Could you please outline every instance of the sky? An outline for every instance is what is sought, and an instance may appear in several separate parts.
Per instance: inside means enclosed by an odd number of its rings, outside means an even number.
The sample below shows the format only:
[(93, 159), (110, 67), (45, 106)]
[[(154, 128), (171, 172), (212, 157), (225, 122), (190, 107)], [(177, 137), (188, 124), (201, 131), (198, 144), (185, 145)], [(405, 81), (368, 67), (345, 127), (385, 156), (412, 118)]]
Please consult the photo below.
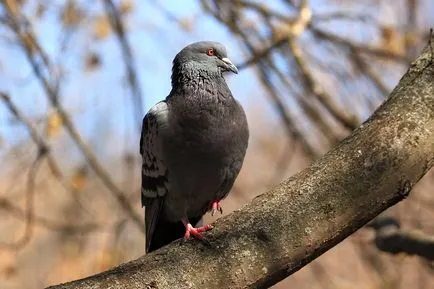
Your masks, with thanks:
[[(35, 32), (43, 48), (49, 56), (65, 68), (65, 77), (62, 82), (61, 98), (65, 106), (73, 117), (75, 123), (90, 144), (96, 146), (104, 135), (116, 135), (119, 141), (111, 148), (115, 151), (122, 145), (133, 151), (137, 145), (139, 136), (132, 112), (130, 92), (125, 80), (125, 68), (118, 41), (113, 35), (102, 41), (94, 41), (92, 35), (92, 23), (82, 23), (80, 28), (72, 33), (65, 31), (60, 24), (57, 9), (49, 9), (42, 20), (32, 21), (35, 25)], [(202, 40), (212, 40), (224, 43), (233, 62), (240, 63), (245, 57), (241, 54), (238, 44), (225, 29), (209, 16), (204, 16), (196, 1), (165, 1), (156, 5), (150, 1), (136, 2), (134, 12), (127, 18), (128, 40), (133, 51), (140, 86), (142, 90), (144, 106), (142, 110), (143, 116), (152, 105), (166, 97), (170, 90), (170, 79), (172, 60), (176, 53), (189, 43)], [(43, 119), (47, 112), (47, 101), (39, 82), (35, 78), (22, 49), (10, 41), (0, 38), (0, 55), (8, 55), (0, 60), (0, 91), (6, 92), (31, 120)], [(254, 79), (254, 75), (252, 69), (245, 69), (238, 74), (228, 76), (227, 81), (234, 95), (246, 106), (251, 105), (249, 95), (257, 95), (262, 89)], [(23, 127), (15, 123), (10, 114), (0, 104), (0, 136), (3, 140), (3, 151), (27, 138), (27, 134)], [(87, 72), (83, 67), (83, 57), (90, 51), (97, 52), (102, 58), (102, 68), (94, 72)], [(101, 1), (85, 5), (87, 12), (97, 15), (102, 13)], [(192, 20), (192, 32), (187, 32), (181, 29), (173, 17), (181, 21)], [(60, 44), (65, 42), (68, 38), (68, 49), (63, 52)], [(2, 28), (0, 33), (12, 38), (12, 33)], [(26, 11), (32, 11), (34, 7), (30, 4)], [(59, 5), (62, 1), (54, 1)]]
[[(72, 31), (65, 30), (59, 22), (59, 9), (66, 1), (50, 0), (52, 4), (41, 19), (29, 19), (34, 25), (34, 30), (43, 48), (54, 62), (54, 68), (61, 64), (65, 76), (62, 81), (61, 99), (86, 141), (101, 154), (112, 154), (121, 151), (137, 152), (139, 134), (131, 105), (131, 95), (125, 80), (125, 68), (118, 41), (112, 33), (107, 39), (95, 41), (93, 35), (93, 23), (86, 18), (81, 23), (79, 29)], [(136, 1), (133, 10), (126, 23), (128, 34), (128, 39), (133, 51), (139, 82), (143, 95), (143, 116), (152, 105), (166, 97), (170, 90), (171, 62), (176, 53), (189, 43), (201, 40), (210, 40), (222, 42), (227, 47), (229, 56), (235, 64), (243, 62), (246, 57), (243, 53), (238, 40), (233, 37), (229, 31), (210, 16), (203, 13), (198, 1), (189, 0), (177, 1)], [(12, 33), (3, 27), (0, 27), (0, 91), (7, 92), (29, 118), (35, 122), (45, 118), (50, 111), (45, 94), (35, 78), (23, 51), (14, 43)], [(248, 117), (253, 118), (258, 108), (271, 119), (276, 119), (276, 115), (267, 101), (266, 94), (256, 78), (253, 68), (243, 69), (238, 75), (228, 75), (227, 81), (235, 97), (239, 99), (248, 112)], [(15, 122), (4, 106), (0, 104), (0, 155), (28, 137), (24, 128)], [(84, 68), (84, 58), (90, 52), (96, 52), (102, 59), (102, 68), (91, 73)], [(98, 16), (104, 12), (101, 1), (78, 0), (90, 15)], [(399, 22), (399, 18), (389, 17), (395, 6), (385, 3), (385, 8), (369, 11), (383, 21)], [(60, 147), (68, 149), (68, 153), (80, 156), (68, 138), (58, 137), (49, 141), (61, 143)], [(327, 1), (311, 0), (310, 4), (314, 11), (329, 12), (334, 10), (333, 6), (325, 5)], [(339, 34), (351, 30), (329, 22), (328, 28)], [(30, 0), (26, 6), (26, 15), (33, 15), (37, 1)], [(190, 29), (185, 32), (176, 21), (188, 22)], [(347, 9), (343, 1), (338, 1), (340, 11)], [(361, 41), (370, 41), (366, 35), (360, 35)], [(268, 1), (267, 5), (278, 5), (276, 1)], [(109, 138), (110, 146), (100, 140)], [(390, 86), (393, 87), (397, 79), (393, 79)], [(434, 0), (429, 9), (434, 11)], [(66, 50), (61, 47), (66, 42)], [(41, 129), (44, 123), (39, 122)], [(384, 17), (379, 15), (380, 10)]]

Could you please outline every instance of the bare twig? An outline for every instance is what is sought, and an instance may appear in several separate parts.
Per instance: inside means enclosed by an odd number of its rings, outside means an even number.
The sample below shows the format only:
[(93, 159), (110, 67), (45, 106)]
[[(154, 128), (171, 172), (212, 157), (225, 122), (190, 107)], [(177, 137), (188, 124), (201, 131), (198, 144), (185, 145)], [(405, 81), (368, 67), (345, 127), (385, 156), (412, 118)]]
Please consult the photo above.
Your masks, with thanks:
[[(102, 226), (96, 223), (91, 223), (79, 225), (71, 224), (65, 224), (39, 216), (34, 213), (33, 221), (34, 225), (42, 227), (52, 231), (64, 231), (83, 234), (104, 229)], [(26, 212), (21, 209), (15, 205), (5, 198), (0, 197), (0, 210), (3, 210), (9, 213), (13, 216), (20, 220), (26, 222)]]
[(268, 186), (272, 186), (281, 181), (288, 167), (290, 166), (291, 162), (296, 154), (296, 143), (292, 140), (287, 138), (287, 142), (282, 153), (282, 154), (277, 161), (275, 167), (274, 172), (272, 176), (268, 182)]
[(314, 24), (309, 25), (309, 30), (316, 36), (320, 39), (326, 40), (336, 45), (342, 45), (349, 48), (354, 49), (355, 51), (363, 53), (377, 57), (392, 60), (407, 65), (411, 63), (411, 58), (391, 51), (387, 51), (373, 46), (369, 46), (353, 42), (352, 40), (346, 39), (328, 32), (316, 27)]
[(381, 93), (383, 97), (387, 96), (388, 95), (390, 91), (383, 82), (380, 76), (368, 65), (367, 66), (365, 62), (362, 58), (357, 52), (352, 49), (351, 48), (352, 54), (352, 58), (351, 58), (360, 71), (364, 73)]
[[(281, 119), (285, 127), (289, 139), (293, 138), (294, 139), (301, 142), (305, 151), (309, 158), (313, 159), (317, 158), (319, 154), (315, 150), (303, 136), (302, 132), (299, 129), (294, 123), (293, 117), (288, 111), (284, 102), (279, 95), (278, 90), (272, 82), (265, 62), (267, 60), (262, 58), (257, 58), (259, 62), (258, 64), (260, 80), (269, 93), (268, 95)], [(253, 45), (249, 39), (247, 33), (243, 32), (241, 28), (237, 25), (235, 21), (226, 22), (224, 18), (214, 10), (210, 6), (206, 1), (201, 1), (202, 4), (205, 10), (209, 12), (215, 19), (228, 26), (235, 34), (240, 36), (249, 51), (253, 55), (257, 54)]]
[[(384, 58), (393, 60), (402, 63), (406, 64), (410, 63), (411, 59), (399, 54), (388, 51), (386, 51), (376, 47), (359, 44), (347, 39), (342, 38), (322, 30), (312, 24), (308, 26), (308, 27), (314, 34), (320, 38), (329, 40), (332, 43), (339, 45), (344, 45), (353, 49), (360, 52), (374, 56), (380, 58)], [(280, 39), (272, 44), (261, 50), (256, 52), (252, 57), (237, 65), (238, 69), (244, 69), (250, 66), (255, 64), (262, 58), (268, 55), (276, 49), (286, 44), (288, 39)]]
[(275, 49), (287, 43), (285, 39), (279, 39), (281, 40), (275, 42), (271, 45), (266, 48), (261, 50), (262, 51), (256, 51), (253, 55), (253, 56), (243, 62), (239, 64), (237, 64), (237, 68), (240, 70), (247, 68), (252, 65), (256, 64), (263, 58), (268, 55)]
[(320, 263), (316, 261), (315, 261), (311, 263), (309, 267), (312, 272), (313, 277), (321, 287), (321, 288), (328, 289), (333, 289), (338, 287), (330, 276), (327, 272), (326, 268)]
[(335, 12), (331, 12), (317, 15), (315, 15), (312, 20), (313, 23), (318, 22), (323, 22), (339, 20), (348, 20), (355, 21), (353, 20), (364, 22), (370, 21), (371, 22), (375, 21), (375, 18), (368, 14), (354, 14), (347, 11), (339, 11)]
[(349, 116), (340, 108), (336, 106), (331, 97), (322, 87), (320, 87), (307, 67), (302, 55), (302, 51), (297, 42), (292, 36), (289, 36), (288, 39), (292, 54), (298, 66), (299, 70), (302, 75), (305, 82), (305, 88), (317, 98), (337, 120), (341, 122), (347, 129), (352, 130), (356, 128), (359, 122), (355, 116)]
[(296, 140), (301, 142), (306, 153), (310, 159), (316, 159), (319, 155), (311, 145), (302, 137), (302, 133), (298, 129), (294, 123), (292, 115), (288, 112), (283, 102), (280, 98), (277, 92), (277, 88), (273, 84), (265, 70), (260, 69), (260, 79), (269, 93), (269, 97), (274, 105), (276, 110), (283, 121), (289, 140), (293, 138)]
[(421, 232), (413, 232), (401, 229), (398, 220), (390, 216), (382, 216), (375, 219), (369, 226), (374, 229), (376, 233), (375, 238), (375, 243), (378, 249), (392, 254), (405, 253), (411, 255), (416, 255), (424, 258), (428, 260), (434, 260), (434, 236), (427, 235)]
[[(63, 125), (85, 157), (90, 166), (117, 200), (119, 204), (124, 211), (133, 221), (136, 224), (140, 231), (144, 233), (144, 224), (141, 217), (137, 214), (123, 192), (119, 189), (103, 166), (99, 162), (90, 147), (85, 143), (80, 134), (74, 125), (68, 114), (59, 101), (58, 91), (52, 86), (42, 72), (42, 70), (35, 57), (35, 52), (31, 50), (30, 46), (24, 44), (26, 40), (26, 34), (20, 33), (18, 18), (11, 10), (9, 5), (9, 1), (2, 0), (3, 4), (6, 8), (11, 25), (10, 26), (20, 39), (28, 60), (31, 65), (36, 76), (41, 83), (51, 104), (56, 108), (63, 121)], [(36, 51), (40, 52), (43, 49), (37, 43), (36, 39), (32, 38)], [(19, 19), (23, 19), (25, 15), (20, 15)]]
[[(335, 130), (325, 118), (323, 114), (315, 103), (307, 100), (304, 96), (296, 93), (287, 77), (274, 63), (269, 52), (273, 49), (282, 49), (281, 54), (285, 55), (283, 44), (288, 44), (287, 38), (291, 36), (294, 37), (301, 34), (309, 24), (311, 17), (311, 11), (306, 1), (303, 1), (298, 9), (298, 16), (293, 19), (287, 19), (288, 25), (285, 26), (285, 34), (275, 41), (272, 46), (264, 50), (257, 50), (254, 46), (251, 35), (256, 35), (259, 44), (266, 42), (254, 28), (249, 26), (247, 30), (243, 29), (243, 25), (237, 16), (228, 17), (228, 13), (233, 13), (235, 16), (239, 12), (234, 8), (223, 1), (215, 1), (216, 8), (212, 8), (206, 1), (202, 1), (205, 10), (207, 11), (236, 34), (240, 36), (252, 56), (249, 61), (257, 63), (261, 80), (268, 91), (275, 90), (276, 93), (269, 93), (270, 97), (276, 105), (277, 110), (283, 123), (288, 126), (290, 117), (285, 116), (286, 105), (283, 99), (281, 90), (271, 88), (275, 86), (270, 75), (270, 70), (274, 73), (290, 92), (289, 94), (294, 97), (307, 117), (310, 118), (314, 125), (318, 127), (330, 144), (336, 144), (340, 138), (336, 137)], [(262, 5), (247, 3), (241, 0), (241, 5), (246, 5), (253, 9), (257, 10), (263, 16), (264, 20), (272, 30), (272, 25), (268, 18), (275, 16), (271, 11), (266, 8)], [(311, 157), (317, 154), (305, 138), (305, 133), (301, 132), (296, 134), (292, 131), (299, 129), (291, 125), (292, 129), (289, 132), (291, 137), (301, 140), (307, 154)], [(339, 120), (343, 118), (344, 112), (333, 103), (330, 96), (327, 98), (321, 93), (322, 98), (320, 99), (327, 109), (332, 109), (331, 114), (335, 116), (340, 116)], [(357, 124), (355, 117), (351, 128), (354, 128)], [(227, 13), (222, 13), (222, 7), (230, 11)], [(347, 124), (351, 119), (346, 116)]]
[[(298, 17), (294, 19), (291, 19), (278, 13), (279, 12), (268, 10), (265, 5), (258, 4), (258, 3), (243, 1), (237, 1), (240, 5), (247, 7), (252, 8), (257, 11), (261, 14), (266, 18), (275, 17), (279, 19), (288, 25), (288, 31), (293, 35), (300, 35), (306, 28), (311, 21), (312, 13), (307, 1), (303, 0), (300, 5), (299, 10)], [(253, 56), (249, 59), (242, 63), (236, 66), (240, 69), (243, 69), (253, 64), (255, 64), (261, 59), (267, 56), (275, 49), (280, 47), (286, 43), (286, 38), (281, 38), (276, 41), (271, 45), (266, 48), (259, 51), (254, 51)], [(225, 23), (225, 21), (219, 16), (221, 22)], [(218, 16), (214, 13), (214, 17)]]
[(71, 196), (74, 200), (80, 207), (86, 211), (88, 211), (84, 205), (78, 197), (74, 192), (74, 190), (68, 181), (64, 177), (60, 169), (60, 167), (57, 161), (52, 154), (51, 148), (45, 139), (41, 135), (36, 128), (29, 119), (25, 117), (18, 107), (14, 104), (10, 98), (6, 93), (0, 92), (0, 97), (5, 105), (14, 116), (17, 120), (24, 124), (32, 139), (38, 147), (38, 150), (45, 152), (45, 156), (48, 165), (53, 175), (59, 182), (65, 190), (69, 192)]
[[(121, 207), (137, 226), (140, 231), (144, 233), (144, 224), (141, 217), (137, 215), (129, 201), (124, 194), (116, 185), (110, 176), (99, 162), (89, 146), (85, 143), (80, 134), (72, 122), (68, 114), (59, 101), (58, 91), (53, 88), (49, 83), (42, 72), (42, 70), (34, 56), (34, 53), (29, 46), (23, 45), (24, 50), (36, 76), (40, 81), (51, 103), (57, 110), (63, 121), (64, 126), (83, 154), (90, 166), (96, 174), (103, 182), (109, 190), (115, 197)], [(2, 0), (4, 6), (7, 8), (9, 20), (12, 24), (10, 25), (13, 31), (15, 31), (21, 42), (25, 44), (26, 34), (19, 33), (19, 23), (15, 14), (11, 12), (8, 1)], [(36, 51), (40, 51), (43, 49), (39, 45), (35, 45)], [(20, 14), (20, 19), (24, 18), (24, 16)], [(31, 38), (36, 43), (37, 39)]]
[(125, 32), (124, 26), (121, 19), (121, 15), (112, 0), (104, 0), (105, 7), (110, 20), (111, 25), (117, 36), (122, 52), (127, 72), (127, 78), (131, 89), (132, 95), (132, 100), (136, 124), (140, 133), (140, 129), (141, 131), (142, 117), (143, 101), (141, 89), (139, 84), (137, 75), (137, 71), (135, 67), (135, 62), (132, 51), (127, 39)]
[(47, 152), (39, 149), (37, 156), (35, 160), (29, 169), (27, 182), (25, 214), (25, 228), (24, 235), (20, 239), (13, 243), (0, 243), (0, 247), (12, 250), (18, 250), (22, 248), (28, 244), (32, 237), (34, 229), (34, 196), (35, 186), (36, 174), (39, 168), (42, 158)]

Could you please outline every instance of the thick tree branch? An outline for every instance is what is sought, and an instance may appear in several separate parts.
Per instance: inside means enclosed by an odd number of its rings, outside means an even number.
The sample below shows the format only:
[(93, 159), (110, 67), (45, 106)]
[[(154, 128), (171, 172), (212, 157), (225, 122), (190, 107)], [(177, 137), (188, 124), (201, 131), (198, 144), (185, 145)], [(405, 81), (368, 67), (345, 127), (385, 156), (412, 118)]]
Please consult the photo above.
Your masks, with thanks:
[(386, 209), (406, 197), (413, 185), (434, 165), (434, 65), (429, 47), (413, 64), (384, 104), (376, 111), (372, 117), (335, 148), (308, 168), (282, 183), (271, 191), (256, 198), (246, 207), (215, 222), (213, 230), (205, 235), (212, 244), (208, 247), (193, 239), (185, 243), (177, 241), (152, 253), (108, 271), (82, 280), (52, 287), (50, 289), (97, 288), (266, 288), (293, 273), (344, 239)]

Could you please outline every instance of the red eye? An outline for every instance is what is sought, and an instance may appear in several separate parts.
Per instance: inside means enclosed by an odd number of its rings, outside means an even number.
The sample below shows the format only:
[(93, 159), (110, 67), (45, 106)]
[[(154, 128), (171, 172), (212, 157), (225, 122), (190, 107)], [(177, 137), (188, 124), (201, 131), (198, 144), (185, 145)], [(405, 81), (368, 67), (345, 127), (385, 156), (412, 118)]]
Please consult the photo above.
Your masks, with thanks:
[(209, 48), (207, 51), (207, 55), (212, 56), (213, 56), (215, 52), (213, 48)]

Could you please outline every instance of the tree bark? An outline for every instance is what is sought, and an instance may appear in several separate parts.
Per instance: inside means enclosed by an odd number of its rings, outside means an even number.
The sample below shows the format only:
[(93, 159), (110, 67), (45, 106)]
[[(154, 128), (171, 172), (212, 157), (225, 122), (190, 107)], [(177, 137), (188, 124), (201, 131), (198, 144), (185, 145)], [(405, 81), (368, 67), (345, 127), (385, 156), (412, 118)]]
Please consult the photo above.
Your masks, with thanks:
[(432, 48), (427, 46), (420, 57), (415, 61), (386, 101), (369, 119), (336, 147), (309, 167), (266, 193), (254, 199), (249, 205), (215, 222), (213, 230), (205, 234), (211, 245), (207, 246), (195, 240), (185, 242), (177, 241), (154, 252), (105, 272), (77, 281), (51, 287), (51, 289), (129, 288), (265, 288), (278, 282), (296, 271), (347, 237), (383, 211), (408, 196), (412, 186), (434, 165), (434, 66)]

